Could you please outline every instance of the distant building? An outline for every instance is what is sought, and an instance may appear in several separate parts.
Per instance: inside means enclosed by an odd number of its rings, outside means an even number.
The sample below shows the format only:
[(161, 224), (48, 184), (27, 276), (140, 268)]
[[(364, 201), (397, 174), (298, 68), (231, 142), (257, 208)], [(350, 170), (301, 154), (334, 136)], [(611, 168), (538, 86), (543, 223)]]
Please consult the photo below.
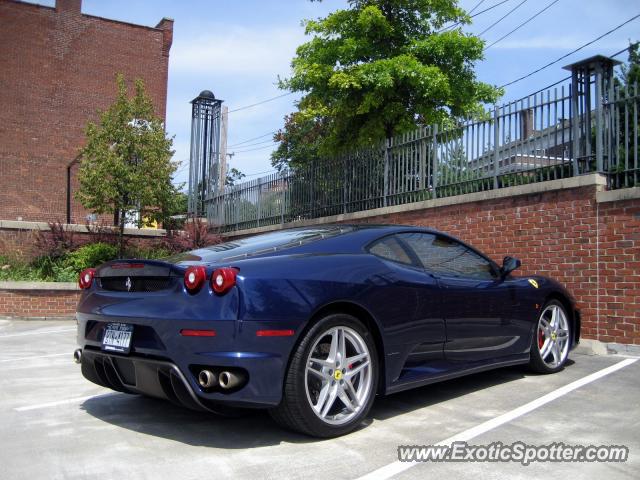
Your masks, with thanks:
[(172, 42), (173, 21), (165, 18), (154, 28), (102, 18), (81, 13), (81, 0), (57, 0), (54, 8), (10, 0), (0, 0), (0, 220), (54, 221), (84, 223), (88, 214), (71, 195), (68, 203), (67, 173), (69, 167), (72, 194), (76, 189), (77, 155), (84, 142), (84, 130), (88, 120), (97, 120), (97, 111), (107, 109), (116, 98), (115, 76), (121, 72), (131, 85), (136, 78), (142, 79), (160, 117), (165, 118), (169, 53)]
[[(498, 151), (498, 174), (503, 174), (517, 172), (566, 163), (570, 160), (571, 132), (571, 125), (569, 119), (560, 119), (557, 123), (542, 129), (535, 129), (534, 114), (534, 109), (526, 109), (519, 112), (520, 120), (518, 139), (508, 141), (501, 145)], [(482, 172), (491, 172), (496, 152), (490, 148), (477, 158), (469, 162), (470, 169)]]

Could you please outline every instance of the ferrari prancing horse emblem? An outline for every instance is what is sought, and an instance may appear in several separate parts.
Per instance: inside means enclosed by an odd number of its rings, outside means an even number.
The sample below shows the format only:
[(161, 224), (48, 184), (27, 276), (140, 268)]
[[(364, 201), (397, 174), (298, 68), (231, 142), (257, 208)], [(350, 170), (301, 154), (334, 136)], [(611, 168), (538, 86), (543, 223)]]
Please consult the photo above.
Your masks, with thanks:
[(125, 285), (127, 289), (127, 291), (130, 291), (132, 287), (132, 283), (130, 277), (127, 277), (126, 282), (125, 280)]
[(538, 287), (539, 289), (539, 286), (536, 280), (532, 279), (528, 279), (528, 281), (531, 285), (537, 289)]

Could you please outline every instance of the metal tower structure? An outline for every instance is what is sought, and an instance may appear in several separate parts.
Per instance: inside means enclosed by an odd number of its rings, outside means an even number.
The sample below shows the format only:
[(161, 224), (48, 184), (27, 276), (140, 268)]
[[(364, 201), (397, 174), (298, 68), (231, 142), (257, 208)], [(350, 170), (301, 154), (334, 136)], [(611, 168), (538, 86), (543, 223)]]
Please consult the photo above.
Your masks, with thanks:
[(221, 110), (222, 100), (216, 99), (213, 93), (208, 90), (203, 90), (192, 102), (192, 111), (191, 144), (190, 156), (188, 212), (190, 217), (206, 217), (206, 200), (216, 194), (220, 188), (221, 168), (220, 142), (221, 124)]
[(597, 55), (563, 67), (571, 72), (572, 81), (571, 86), (571, 99), (572, 121), (571, 127), (573, 168), (575, 175), (591, 171), (603, 172), (605, 165), (605, 146), (610, 130), (610, 119), (605, 118), (607, 113), (604, 107), (613, 99), (614, 83), (614, 67), (622, 62), (602, 55)]

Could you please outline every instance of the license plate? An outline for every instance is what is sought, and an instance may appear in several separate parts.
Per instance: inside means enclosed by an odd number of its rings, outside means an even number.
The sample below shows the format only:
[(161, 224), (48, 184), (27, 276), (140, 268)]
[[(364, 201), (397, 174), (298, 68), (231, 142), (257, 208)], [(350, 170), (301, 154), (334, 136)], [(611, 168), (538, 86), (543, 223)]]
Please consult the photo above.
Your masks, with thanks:
[(125, 353), (129, 353), (133, 330), (133, 325), (121, 323), (110, 323), (106, 326), (102, 342), (102, 349), (105, 350)]

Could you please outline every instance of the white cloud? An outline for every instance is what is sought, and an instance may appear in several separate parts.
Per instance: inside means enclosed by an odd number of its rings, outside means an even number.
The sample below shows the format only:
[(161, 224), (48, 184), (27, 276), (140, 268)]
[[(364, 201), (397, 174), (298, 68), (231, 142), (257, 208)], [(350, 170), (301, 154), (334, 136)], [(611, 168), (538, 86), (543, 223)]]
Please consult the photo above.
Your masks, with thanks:
[(171, 73), (207, 74), (224, 72), (225, 75), (234, 74), (254, 75), (259, 74), (267, 74), (274, 77), (278, 74), (288, 75), (291, 61), (298, 45), (306, 40), (302, 27), (290, 28), (272, 28), (250, 29), (240, 26), (217, 25), (212, 28), (212, 33), (181, 38), (174, 43), (171, 53)]

